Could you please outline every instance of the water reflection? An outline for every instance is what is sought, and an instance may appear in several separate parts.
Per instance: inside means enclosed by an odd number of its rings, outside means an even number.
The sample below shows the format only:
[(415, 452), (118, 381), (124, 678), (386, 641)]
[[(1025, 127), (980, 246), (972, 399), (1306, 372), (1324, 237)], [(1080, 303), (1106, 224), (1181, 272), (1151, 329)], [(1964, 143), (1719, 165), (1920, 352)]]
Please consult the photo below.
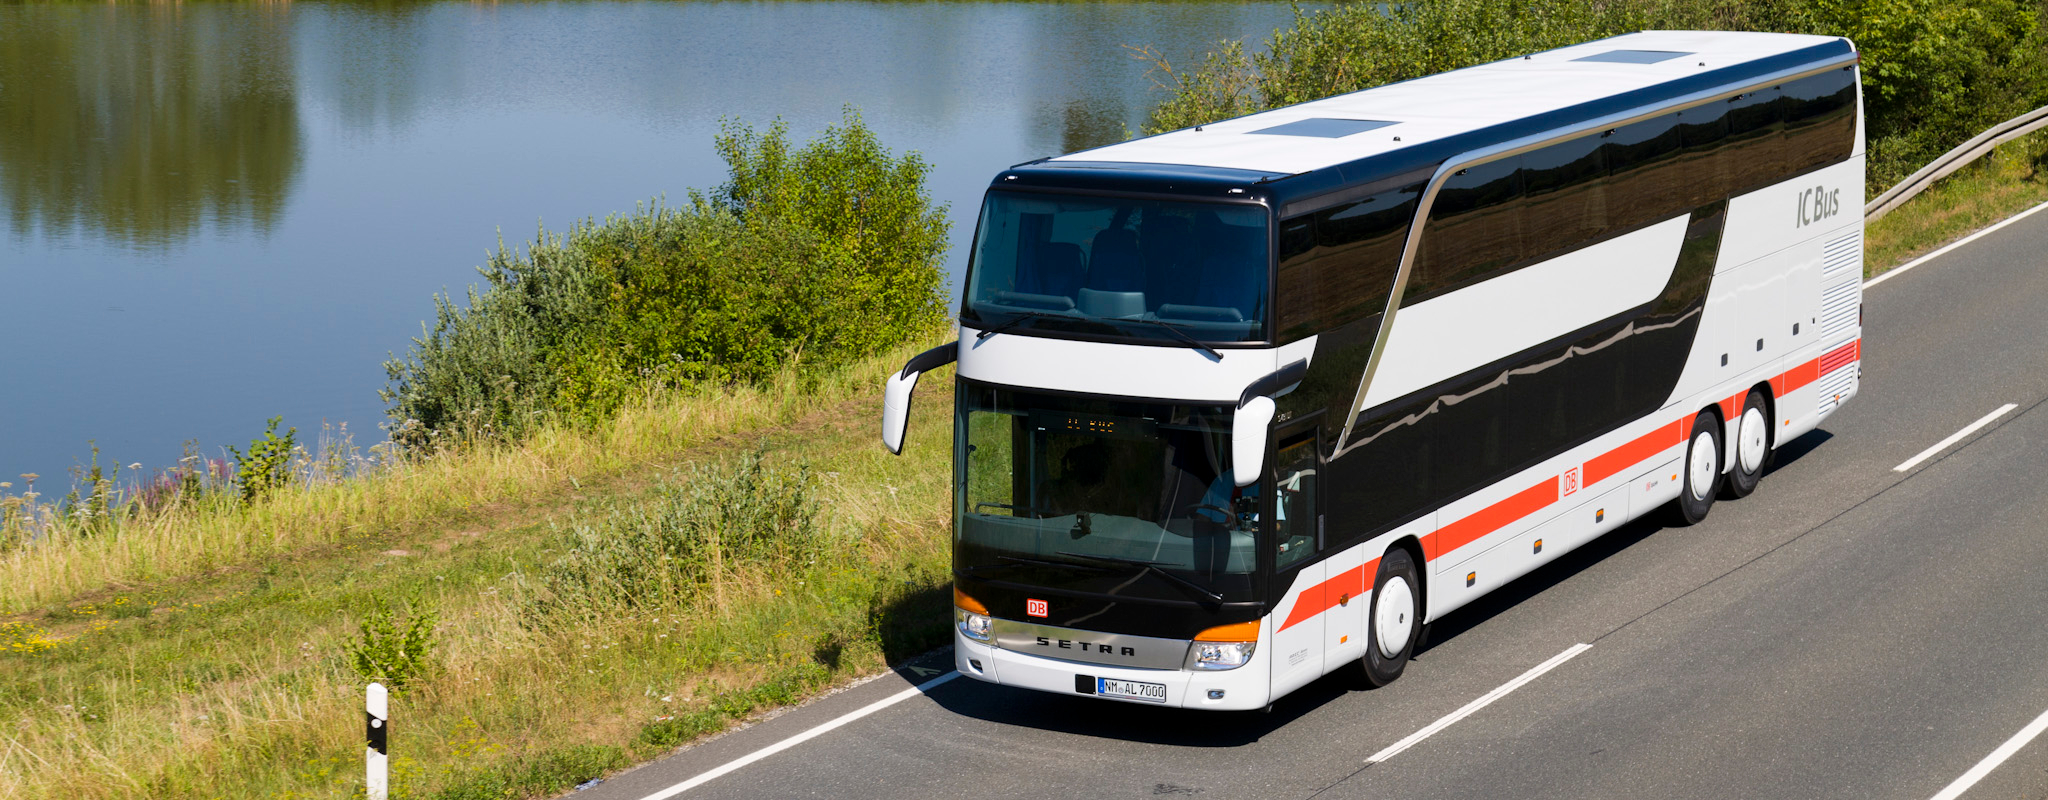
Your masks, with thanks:
[(93, 13), (72, 13), (72, 9), (18, 8), (0, 31), (0, 135), (0, 196), (15, 236), (88, 234), (146, 250), (183, 242), (203, 224), (267, 233), (279, 220), (300, 167), (300, 124), (294, 94), (293, 63), (285, 12), (267, 9), (232, 16), (179, 6), (151, 6), (147, 10), (107, 8)]

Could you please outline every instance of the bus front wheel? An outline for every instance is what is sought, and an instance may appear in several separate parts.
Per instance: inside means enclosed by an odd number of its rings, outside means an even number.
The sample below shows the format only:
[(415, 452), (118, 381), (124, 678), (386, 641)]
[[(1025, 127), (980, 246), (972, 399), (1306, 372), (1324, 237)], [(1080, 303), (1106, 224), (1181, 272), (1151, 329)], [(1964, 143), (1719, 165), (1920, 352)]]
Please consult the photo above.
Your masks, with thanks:
[(1363, 677), (1373, 688), (1388, 685), (1401, 676), (1422, 630), (1419, 572), (1408, 550), (1396, 546), (1381, 558), (1367, 615), (1368, 627), (1365, 654), (1361, 659)]
[(1686, 449), (1687, 454), (1681, 476), (1683, 483), (1675, 505), (1674, 521), (1680, 526), (1688, 526), (1703, 521), (1710, 510), (1721, 483), (1721, 422), (1712, 412), (1703, 411), (1693, 421), (1691, 438)]

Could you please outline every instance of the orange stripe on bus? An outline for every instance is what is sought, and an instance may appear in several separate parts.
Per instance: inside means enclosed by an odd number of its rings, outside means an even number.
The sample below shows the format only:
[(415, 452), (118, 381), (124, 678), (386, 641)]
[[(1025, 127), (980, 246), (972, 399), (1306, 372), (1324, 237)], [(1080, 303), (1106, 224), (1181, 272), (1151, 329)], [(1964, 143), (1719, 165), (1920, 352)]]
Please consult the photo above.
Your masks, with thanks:
[(1558, 477), (1552, 476), (1522, 491), (1441, 528), (1424, 538), (1425, 560), (1433, 560), (1440, 554), (1454, 550), (1517, 521), (1556, 502), (1558, 498)]
[(1586, 462), (1583, 469), (1583, 485), (1590, 486), (1651, 458), (1684, 440), (1681, 423), (1673, 422)]
[(1365, 594), (1367, 575), (1376, 576), (1379, 559), (1375, 558), (1363, 565), (1347, 571), (1303, 591), (1297, 598), (1294, 606), (1286, 620), (1276, 631), (1282, 631), (1307, 620), (1337, 605), (1340, 598), (1356, 598)]

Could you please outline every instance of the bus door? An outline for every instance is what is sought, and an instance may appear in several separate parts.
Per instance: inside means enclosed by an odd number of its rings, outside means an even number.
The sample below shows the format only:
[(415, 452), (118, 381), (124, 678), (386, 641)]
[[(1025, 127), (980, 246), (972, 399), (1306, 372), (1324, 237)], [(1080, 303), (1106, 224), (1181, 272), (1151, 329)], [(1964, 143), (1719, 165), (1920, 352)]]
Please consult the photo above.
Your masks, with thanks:
[(1333, 607), (1338, 598), (1326, 595), (1327, 566), (1322, 560), (1321, 521), (1318, 486), (1318, 463), (1316, 431), (1312, 428), (1281, 438), (1274, 462), (1273, 491), (1266, 544), (1274, 565), (1274, 591), (1278, 592), (1273, 614), (1272, 687), (1276, 696), (1303, 685), (1323, 675), (1327, 608)]

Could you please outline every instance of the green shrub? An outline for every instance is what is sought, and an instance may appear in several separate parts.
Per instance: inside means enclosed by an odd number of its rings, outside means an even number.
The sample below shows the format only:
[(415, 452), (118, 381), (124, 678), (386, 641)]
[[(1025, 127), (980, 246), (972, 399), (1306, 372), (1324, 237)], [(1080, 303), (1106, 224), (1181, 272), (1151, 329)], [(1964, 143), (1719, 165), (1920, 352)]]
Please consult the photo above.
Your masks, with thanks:
[(432, 671), (435, 628), (438, 623), (438, 613), (416, 596), (407, 605), (407, 613), (403, 619), (381, 598), (373, 598), (371, 607), (363, 614), (358, 641), (347, 646), (347, 659), (350, 667), (364, 682), (378, 682), (394, 693), (401, 692)]
[(1346, 3), (1321, 11), (1297, 11), (1293, 26), (1273, 33), (1264, 52), (1249, 53), (1242, 42), (1226, 42), (1193, 71), (1179, 71), (1154, 56), (1172, 94), (1153, 110), (1144, 130), (1157, 133), (1552, 48), (1644, 29), (1721, 29), (1795, 32), (1848, 36), (1862, 53), (1869, 147), (1870, 191), (1874, 194), (1991, 124), (2048, 102), (2048, 68), (2039, 21), (2048, 5), (2036, 0), (1830, 0), (1747, 3), (1716, 0), (1433, 0), (1404, 4)]
[(296, 446), (296, 427), (291, 428), (281, 437), (276, 435), (275, 429), (281, 422), (281, 416), (269, 419), (264, 434), (250, 443), (249, 452), (245, 454), (231, 446), (227, 448), (237, 462), (235, 474), (244, 502), (252, 502), (268, 492), (288, 485), (293, 477), (289, 463)]
[(916, 153), (895, 158), (849, 108), (842, 121), (799, 149), (778, 120), (763, 132), (729, 121), (714, 143), (730, 169), (731, 181), (707, 195), (693, 191), (681, 208), (658, 201), (627, 214), (578, 223), (559, 236), (543, 232), (521, 253), (499, 246), (481, 271), (487, 286), (468, 291), (466, 306), (437, 296), (435, 319), (406, 355), (386, 363), (392, 439), (405, 448), (427, 448), (478, 437), (516, 437), (540, 419), (601, 420), (638, 393), (661, 387), (758, 381), (792, 366), (830, 367), (863, 357), (929, 331), (943, 320), (942, 262), (949, 223), (924, 186), (929, 167)]
[(642, 609), (671, 609), (699, 599), (718, 608), (728, 587), (736, 582), (801, 572), (813, 565), (826, 550), (827, 536), (821, 523), (817, 479), (807, 466), (771, 466), (757, 453), (730, 462), (689, 467), (665, 479), (647, 503), (613, 510), (600, 519), (576, 524), (562, 536), (561, 547), (567, 554), (541, 569), (526, 618), (538, 626), (574, 624)]

